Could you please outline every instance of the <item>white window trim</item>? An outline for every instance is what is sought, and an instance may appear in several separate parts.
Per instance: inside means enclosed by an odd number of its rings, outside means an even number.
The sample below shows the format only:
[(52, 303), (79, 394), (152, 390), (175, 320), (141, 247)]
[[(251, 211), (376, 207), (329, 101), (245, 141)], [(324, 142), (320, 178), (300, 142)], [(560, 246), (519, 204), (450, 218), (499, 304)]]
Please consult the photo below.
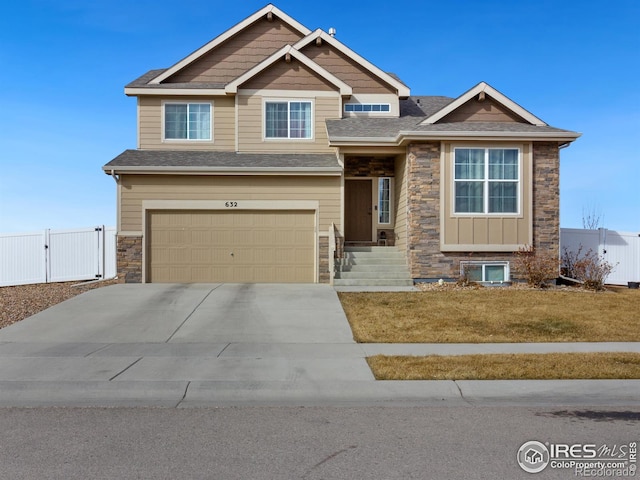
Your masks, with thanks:
[[(205, 100), (201, 101), (179, 101), (173, 100), (171, 101), (162, 101), (161, 111), (162, 109), (162, 117), (161, 121), (162, 125), (162, 143), (214, 143), (214, 102)], [(188, 105), (191, 104), (210, 104), (210, 126), (209, 139), (170, 139), (166, 138), (166, 110), (165, 105)]]
[[(307, 142), (314, 141), (315, 137), (315, 103), (314, 99), (306, 98), (263, 98), (262, 109), (262, 131), (263, 141), (270, 142)], [(306, 103), (310, 103), (311, 107), (311, 136), (306, 138), (277, 137), (267, 137), (266, 132), (267, 127), (266, 110), (266, 105), (269, 103), (288, 103), (288, 115), (290, 115), (290, 104), (295, 102)], [(290, 124), (288, 121), (288, 130), (290, 130)], [(287, 132), (290, 136), (290, 131)]]
[[(348, 102), (344, 104), (343, 109), (345, 113), (352, 115), (360, 116), (371, 115), (383, 115), (388, 116), (391, 112), (391, 104), (386, 102)], [(347, 108), (348, 105), (374, 105), (387, 106), (389, 110), (383, 111), (348, 111)]]
[[(451, 215), (457, 217), (519, 217), (522, 215), (523, 187), (523, 177), (522, 173), (523, 163), (523, 152), (521, 146), (513, 145), (452, 145), (451, 152)], [(483, 149), (485, 153), (483, 188), (483, 212), (456, 212), (456, 190), (455, 186), (457, 181), (481, 181), (464, 179), (456, 180), (455, 171), (455, 151), (458, 149)], [(489, 171), (488, 150), (518, 150), (518, 178), (505, 180), (489, 180)], [(489, 212), (489, 202), (488, 187), (490, 182), (502, 182), (517, 182), (517, 208), (516, 212)]]
[[(460, 275), (463, 276), (464, 274), (464, 267), (468, 265), (471, 266), (482, 266), (482, 279), (480, 283), (491, 284), (502, 284), (510, 282), (510, 262), (506, 261), (461, 261), (460, 264)], [(485, 272), (485, 268), (488, 266), (504, 266), (504, 281), (489, 281), (485, 280), (486, 277)]]

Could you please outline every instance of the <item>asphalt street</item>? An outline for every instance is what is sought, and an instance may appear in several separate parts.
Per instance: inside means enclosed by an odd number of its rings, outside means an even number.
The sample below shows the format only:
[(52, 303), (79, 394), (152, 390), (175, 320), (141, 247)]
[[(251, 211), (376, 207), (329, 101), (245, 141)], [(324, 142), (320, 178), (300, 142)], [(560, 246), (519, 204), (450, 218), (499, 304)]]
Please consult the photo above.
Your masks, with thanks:
[(76, 408), (0, 409), (0, 429), (3, 433), (0, 448), (0, 479), (182, 479), (350, 479), (479, 479), (576, 479), (573, 470), (547, 468), (540, 473), (530, 474), (521, 469), (516, 461), (518, 449), (526, 441), (617, 446), (640, 440), (640, 412), (639, 408), (570, 408), (557, 406), (546, 408), (500, 407), (373, 407), (351, 408), (317, 407), (281, 407), (165, 409), (161, 408)]

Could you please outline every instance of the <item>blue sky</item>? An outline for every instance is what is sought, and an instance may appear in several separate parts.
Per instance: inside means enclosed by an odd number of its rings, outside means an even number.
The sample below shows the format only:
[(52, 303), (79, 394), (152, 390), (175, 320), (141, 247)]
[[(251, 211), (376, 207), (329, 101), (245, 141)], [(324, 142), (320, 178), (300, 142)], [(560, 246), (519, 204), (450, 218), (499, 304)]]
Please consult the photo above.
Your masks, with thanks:
[[(552, 126), (581, 132), (583, 136), (561, 153), (561, 227), (582, 228), (583, 211), (600, 213), (605, 228), (640, 232), (640, 3), (636, 0), (589, 1), (557, 0), (354, 1), (305, 2), (284, 0), (274, 4), (311, 29), (335, 27), (342, 42), (384, 70), (397, 73), (411, 88), (412, 94), (457, 96), (484, 80)], [(268, 3), (264, 1), (223, 2), (192, 0), (188, 2), (119, 0), (25, 0), (3, 4), (0, 25), (0, 233), (115, 224), (115, 182), (100, 171), (102, 166), (127, 148), (136, 148), (136, 101), (123, 94), (124, 85), (152, 68), (166, 68)]]

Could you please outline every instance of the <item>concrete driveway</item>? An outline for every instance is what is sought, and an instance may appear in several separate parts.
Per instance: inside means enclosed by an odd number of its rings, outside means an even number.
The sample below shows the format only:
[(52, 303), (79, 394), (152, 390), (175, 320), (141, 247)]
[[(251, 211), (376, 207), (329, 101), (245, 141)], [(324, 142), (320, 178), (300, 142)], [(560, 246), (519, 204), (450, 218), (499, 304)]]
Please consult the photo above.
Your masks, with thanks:
[(640, 395), (640, 381), (539, 381), (375, 381), (364, 358), (378, 353), (397, 354), (469, 353), (470, 346), (412, 345), (356, 344), (335, 291), (328, 285), (217, 284), (149, 285), (116, 285), (87, 292), (0, 331), (0, 406), (159, 406), (172, 407), (246, 405), (455, 405), (494, 404), (636, 404)]

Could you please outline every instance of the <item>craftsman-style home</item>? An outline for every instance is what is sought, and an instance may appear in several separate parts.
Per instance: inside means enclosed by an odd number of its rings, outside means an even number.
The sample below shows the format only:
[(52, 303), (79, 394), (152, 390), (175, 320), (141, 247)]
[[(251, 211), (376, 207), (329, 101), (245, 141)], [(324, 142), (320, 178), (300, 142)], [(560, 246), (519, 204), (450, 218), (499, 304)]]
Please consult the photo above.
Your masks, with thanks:
[(470, 89), (456, 98), (414, 95), (398, 77), (379, 68), (341, 43), (332, 31), (310, 30), (271, 4), (266, 6), (168, 68), (149, 71), (125, 87), (125, 94), (137, 98), (138, 149), (126, 150), (102, 168), (117, 181), (117, 248), (119, 276), (129, 282), (325, 282), (388, 285), (466, 277), (483, 282), (508, 282), (513, 275), (510, 268), (515, 252), (525, 244), (557, 254), (559, 246), (559, 152), (580, 134), (552, 127), (487, 84), (470, 78)]

